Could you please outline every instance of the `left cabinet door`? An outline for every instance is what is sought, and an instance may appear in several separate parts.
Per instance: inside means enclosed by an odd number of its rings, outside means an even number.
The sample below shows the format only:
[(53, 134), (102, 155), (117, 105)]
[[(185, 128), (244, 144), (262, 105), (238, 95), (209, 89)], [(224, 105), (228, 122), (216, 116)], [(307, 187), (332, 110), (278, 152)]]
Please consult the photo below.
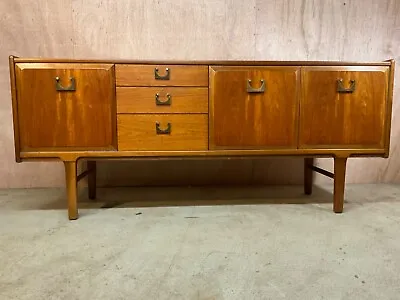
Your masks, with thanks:
[(15, 71), (16, 80), (18, 120), (21, 151), (28, 151), (58, 149), (69, 150), (112, 149), (116, 147), (116, 115), (114, 65), (110, 64), (95, 64), (89, 63), (85, 64), (69, 63), (17, 63)]

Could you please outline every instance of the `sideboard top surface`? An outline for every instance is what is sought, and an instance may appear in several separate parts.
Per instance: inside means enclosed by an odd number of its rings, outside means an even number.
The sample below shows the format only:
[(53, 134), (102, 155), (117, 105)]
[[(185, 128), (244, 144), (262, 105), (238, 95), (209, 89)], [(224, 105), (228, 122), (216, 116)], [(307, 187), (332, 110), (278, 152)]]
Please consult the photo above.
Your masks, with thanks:
[(327, 60), (309, 61), (279, 61), (257, 60), (152, 60), (106, 59), (78, 59), (35, 57), (30, 58), (28, 57), (20, 58), (12, 55), (15, 63), (26, 63), (30, 62), (35, 63), (99, 63), (128, 64), (154, 64), (165, 65), (172, 64), (176, 65), (180, 64), (185, 65), (239, 65), (248, 66), (267, 65), (274, 66), (272, 65), (283, 66), (390, 66), (393, 60), (394, 59), (390, 59), (382, 61), (331, 61)]

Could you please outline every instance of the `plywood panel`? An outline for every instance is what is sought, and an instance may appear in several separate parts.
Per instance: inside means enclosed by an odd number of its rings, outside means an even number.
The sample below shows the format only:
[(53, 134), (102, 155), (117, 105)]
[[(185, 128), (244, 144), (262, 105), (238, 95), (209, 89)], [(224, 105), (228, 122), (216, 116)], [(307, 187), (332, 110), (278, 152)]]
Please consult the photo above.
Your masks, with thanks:
[(380, 60), (395, 56), (399, 41), (394, 39), (394, 34), (399, 16), (400, 3), (396, 0), (385, 0), (381, 1), (367, 0), (340, 1), (292, 0), (271, 0), (267, 1), (257, 0), (256, 59), (286, 60), (357, 60), (361, 61), (370, 60)]
[[(324, 60), (381, 60), (395, 57), (400, 63), (400, 0), (345, 0), (341, 1), (323, 0), (259, 0), (243, 1), (221, 0), (210, 1), (202, 0), (131, 1), (93, 0), (38, 1), (2, 0), (0, 4), (0, 65), (0, 100), (0, 133), (0, 187), (62, 186), (64, 176), (62, 163), (29, 163), (15, 164), (14, 159), (11, 108), (7, 59), (7, 55), (91, 58), (175, 59), (213, 59)], [(99, 169), (100, 177), (99, 183), (109, 185), (121, 183), (134, 184), (161, 184), (173, 165), (177, 173), (170, 179), (169, 183), (207, 184), (212, 183), (302, 183), (302, 159), (279, 159), (269, 158), (265, 160), (227, 160), (186, 162), (180, 161), (156, 163), (157, 162), (103, 163)], [(400, 73), (397, 69), (393, 112), (391, 154), (389, 159), (356, 158), (348, 161), (348, 182), (400, 182), (400, 156), (396, 154), (400, 149)], [(320, 165), (332, 170), (332, 161), (328, 159), (318, 160)], [(317, 176), (317, 182), (326, 181), (323, 177)]]
[(213, 1), (199, 0), (156, 0), (148, 1), (144, 0), (132, 1), (97, 0), (92, 1), (78, 0), (73, 2), (75, 53), (78, 57), (86, 56), (103, 57), (165, 59), (224, 59), (231, 58), (254, 59), (255, 39), (254, 35), (256, 23), (255, 16), (255, 0), (245, 1), (237, 1), (219, 0)]
[(133, 161), (114, 161), (113, 163), (101, 162), (98, 165), (98, 184), (104, 186), (131, 186), (152, 185), (156, 186), (177, 185), (183, 184), (188, 186), (203, 185), (226, 185), (233, 184), (237, 185), (244, 184), (251, 184), (253, 171), (252, 161), (248, 159), (215, 159), (209, 160), (193, 159), (185, 160), (175, 159), (171, 161), (157, 159), (155, 160)]

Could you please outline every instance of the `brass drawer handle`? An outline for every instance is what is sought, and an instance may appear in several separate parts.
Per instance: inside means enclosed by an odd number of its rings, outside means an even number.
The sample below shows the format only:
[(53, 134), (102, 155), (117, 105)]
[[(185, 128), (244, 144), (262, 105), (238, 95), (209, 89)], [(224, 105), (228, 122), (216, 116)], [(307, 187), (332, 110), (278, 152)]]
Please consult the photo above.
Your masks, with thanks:
[(353, 93), (355, 90), (356, 83), (355, 80), (349, 80), (350, 86), (349, 88), (345, 88), (343, 84), (343, 80), (342, 79), (338, 79), (337, 82), (337, 92), (340, 93)]
[(63, 87), (60, 82), (60, 77), (56, 77), (55, 79), (56, 83), (56, 90), (59, 91), (75, 91), (76, 89), (76, 82), (74, 77), (70, 77), (70, 85), (67, 87)]
[(157, 93), (156, 92), (155, 99), (156, 105), (171, 105), (171, 95), (169, 94), (165, 95), (167, 96), (167, 100), (163, 101), (161, 101), (159, 97), (161, 96)]
[(162, 76), (157, 72), (159, 72), (158, 68), (155, 68), (155, 79), (158, 80), (169, 80), (170, 78), (170, 69), (168, 68), (166, 68), (166, 74)]
[(160, 124), (157, 120), (156, 125), (156, 133), (159, 134), (170, 134), (171, 132), (171, 123), (168, 122), (167, 124), (167, 128), (166, 129), (162, 129), (160, 128)]
[(262, 79), (260, 80), (261, 84), (262, 85), (258, 88), (253, 88), (251, 85), (251, 81), (250, 78), (247, 82), (247, 92), (250, 93), (263, 93), (265, 90), (265, 81)]

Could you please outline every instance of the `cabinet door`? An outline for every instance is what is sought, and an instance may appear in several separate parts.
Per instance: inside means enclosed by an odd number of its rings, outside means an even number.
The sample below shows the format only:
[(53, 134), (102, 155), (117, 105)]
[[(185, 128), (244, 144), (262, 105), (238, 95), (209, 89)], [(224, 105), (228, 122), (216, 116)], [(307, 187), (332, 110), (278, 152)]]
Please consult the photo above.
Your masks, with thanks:
[(303, 90), (300, 113), (300, 135), (299, 142), (301, 148), (384, 148), (384, 135), (387, 104), (388, 69), (384, 67), (305, 67), (302, 72)]
[(210, 78), (211, 82), (210, 89), (210, 148), (219, 149), (283, 148), (297, 148), (297, 128), (296, 123), (298, 111), (299, 68), (291, 67), (217, 67), (211, 67)]
[(45, 148), (57, 148), (84, 149), (113, 148), (116, 144), (116, 128), (115, 85), (113, 75), (113, 65), (91, 64), (49, 63), (17, 63), (16, 68), (17, 96), (21, 151), (26, 151)]

